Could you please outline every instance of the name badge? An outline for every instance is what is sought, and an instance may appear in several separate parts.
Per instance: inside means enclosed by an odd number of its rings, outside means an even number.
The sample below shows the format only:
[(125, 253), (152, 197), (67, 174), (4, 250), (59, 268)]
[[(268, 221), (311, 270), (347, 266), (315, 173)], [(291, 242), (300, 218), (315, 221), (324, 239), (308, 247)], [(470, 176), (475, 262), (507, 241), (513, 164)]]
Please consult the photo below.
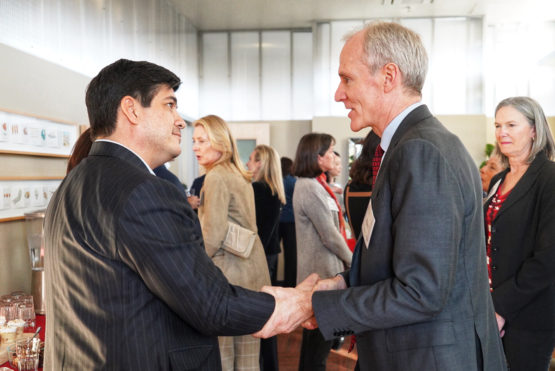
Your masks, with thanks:
[(363, 222), (362, 227), (362, 232), (365, 244), (365, 247), (368, 248), (370, 240), (373, 230), (375, 222), (375, 220), (372, 208), (372, 200), (370, 200), (366, 212)]
[(337, 206), (337, 203), (331, 197), (327, 197), (328, 206), (331, 211), (338, 212), (339, 210)]

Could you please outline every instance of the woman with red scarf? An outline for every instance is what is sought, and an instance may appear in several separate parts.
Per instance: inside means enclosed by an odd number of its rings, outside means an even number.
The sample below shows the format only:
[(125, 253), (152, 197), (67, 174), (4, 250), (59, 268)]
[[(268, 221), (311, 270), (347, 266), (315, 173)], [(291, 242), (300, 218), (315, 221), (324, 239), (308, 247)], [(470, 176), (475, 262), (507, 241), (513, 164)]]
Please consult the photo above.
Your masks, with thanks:
[[(327, 134), (311, 133), (302, 137), (297, 148), (295, 160), (293, 166), (293, 174), (298, 177), (293, 196), (293, 205), (296, 227), (297, 251), (297, 283), (302, 282), (309, 274), (316, 272), (322, 278), (330, 278), (350, 267), (352, 255), (346, 243), (345, 224), (340, 205), (334, 193), (326, 182), (325, 172), (333, 168), (335, 159), (334, 150), (335, 139)], [(325, 341), (319, 330), (308, 330), (304, 329), (303, 334), (299, 370), (325, 370), (326, 361), (333, 341)]]

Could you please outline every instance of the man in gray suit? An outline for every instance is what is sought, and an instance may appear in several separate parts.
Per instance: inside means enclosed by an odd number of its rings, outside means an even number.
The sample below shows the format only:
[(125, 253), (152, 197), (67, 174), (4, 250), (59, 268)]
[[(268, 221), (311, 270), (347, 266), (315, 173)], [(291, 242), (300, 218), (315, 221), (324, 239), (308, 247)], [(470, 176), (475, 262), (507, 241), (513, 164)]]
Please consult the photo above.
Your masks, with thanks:
[[(352, 334), (356, 334), (359, 370), (385, 371), (428, 370), (505, 370), (502, 349), (488, 287), (481, 202), (482, 194), (478, 170), (460, 140), (445, 128), (420, 101), (427, 68), (427, 56), (419, 36), (401, 25), (393, 23), (374, 23), (349, 37), (341, 53), (339, 71), (341, 81), (335, 95), (335, 100), (345, 103), (354, 132), (369, 126), (380, 137), (383, 156), (350, 271), (319, 283), (319, 290), (310, 298), (316, 319), (304, 325), (309, 328), (318, 326), (326, 339)], [(260, 334), (270, 329), (267, 325)], [(280, 290), (265, 288), (268, 292)]]
[(256, 332), (270, 319), (274, 309), (288, 311), (299, 323), (310, 315), (306, 310), (302, 317), (293, 312), (299, 300), (310, 294), (294, 289), (276, 299), (267, 294), (249, 291), (229, 284), (205, 253), (200, 225), (183, 192), (169, 182), (155, 176), (152, 170), (180, 154), (181, 129), (186, 125), (178, 113), (175, 92), (180, 84), (179, 78), (165, 68), (146, 62), (119, 60), (103, 69), (91, 82), (86, 92), (86, 101), (94, 142), (88, 156), (67, 175), (50, 203), (45, 220), (47, 315), (45, 370), (221, 370), (217, 335), (241, 335)]

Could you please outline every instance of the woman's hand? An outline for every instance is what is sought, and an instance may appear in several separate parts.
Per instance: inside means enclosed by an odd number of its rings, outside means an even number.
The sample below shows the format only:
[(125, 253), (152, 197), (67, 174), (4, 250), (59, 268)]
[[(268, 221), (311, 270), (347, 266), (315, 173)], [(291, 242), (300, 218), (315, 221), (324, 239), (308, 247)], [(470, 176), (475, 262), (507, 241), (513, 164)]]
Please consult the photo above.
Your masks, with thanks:
[(497, 313), (495, 313), (496, 318), (499, 331), (500, 337), (503, 337), (505, 333), (505, 331), (503, 328), (505, 324), (505, 319)]
[(200, 198), (197, 196), (192, 195), (187, 197), (188, 201), (192, 208), (196, 210), (199, 207), (200, 203)]

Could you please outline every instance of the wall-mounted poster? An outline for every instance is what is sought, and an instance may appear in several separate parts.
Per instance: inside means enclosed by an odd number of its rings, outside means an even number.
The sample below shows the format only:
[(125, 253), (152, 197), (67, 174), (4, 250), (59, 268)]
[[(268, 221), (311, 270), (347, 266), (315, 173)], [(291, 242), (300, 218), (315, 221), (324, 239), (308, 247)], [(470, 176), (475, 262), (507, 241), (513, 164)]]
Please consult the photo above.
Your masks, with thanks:
[(35, 117), (4, 111), (0, 111), (0, 152), (32, 155), (62, 157), (68, 157), (79, 134), (79, 129), (77, 125), (68, 123), (58, 122), (47, 119)]
[(23, 218), (24, 213), (46, 208), (53, 194), (62, 181), (61, 179), (46, 180), (0, 180), (0, 221), (11, 220)]

